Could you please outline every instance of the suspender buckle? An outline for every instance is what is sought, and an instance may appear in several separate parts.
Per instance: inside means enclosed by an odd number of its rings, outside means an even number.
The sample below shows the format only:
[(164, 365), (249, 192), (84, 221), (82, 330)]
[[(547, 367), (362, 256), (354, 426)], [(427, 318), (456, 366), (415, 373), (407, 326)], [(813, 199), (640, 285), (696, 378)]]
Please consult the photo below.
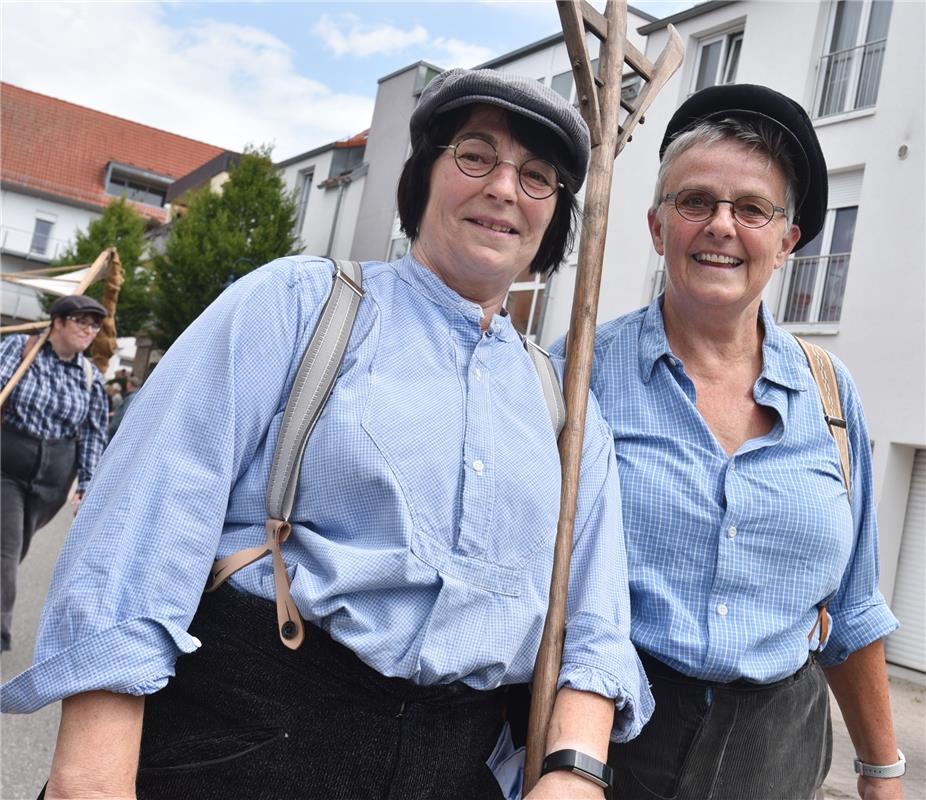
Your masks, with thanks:
[(335, 260), (335, 279), (340, 280), (357, 295), (361, 298), (363, 297), (365, 293), (362, 287), (360, 286), (342, 270), (339, 263)]

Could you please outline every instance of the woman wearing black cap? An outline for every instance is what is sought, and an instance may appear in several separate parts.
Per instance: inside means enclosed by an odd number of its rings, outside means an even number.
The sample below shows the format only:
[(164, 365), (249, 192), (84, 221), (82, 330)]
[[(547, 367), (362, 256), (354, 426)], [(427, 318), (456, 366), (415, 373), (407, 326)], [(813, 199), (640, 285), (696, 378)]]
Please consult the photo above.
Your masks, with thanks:
[(639, 738), (610, 748), (618, 798), (794, 800), (812, 798), (830, 767), (831, 741), (827, 682), (837, 697), (857, 751), (860, 794), (866, 798), (899, 798), (903, 767), (892, 731), (882, 641), (897, 625), (878, 590), (878, 547), (868, 439), (858, 394), (846, 368), (835, 362), (851, 451), (849, 492), (808, 363), (796, 339), (778, 327), (762, 300), (762, 292), (793, 250), (817, 236), (827, 207), (826, 164), (811, 123), (798, 104), (765, 87), (739, 85), (708, 88), (688, 99), (668, 124), (649, 226), (655, 250), (666, 259), (666, 291), (648, 307), (602, 325), (598, 332), (592, 386), (613, 432), (621, 482), (632, 604), (632, 637), (652, 683), (657, 710)]
[[(83, 354), (100, 330), (100, 323), (107, 315), (106, 309), (94, 299), (77, 295), (58, 298), (50, 307), (51, 330), (44, 345), (3, 406), (2, 491), (0, 514), (0, 599), (0, 649), (9, 651), (18, 565), (27, 553), (34, 532), (49, 522), (63, 506), (75, 477), (79, 478), (73, 504), (79, 504), (106, 443), (108, 405), (101, 374)], [(18, 334), (5, 337), (0, 345), (0, 385), (5, 386), (39, 338)]]
[[(272, 559), (257, 558), (214, 592), (201, 595), (215, 557), (266, 551), (266, 486), (286, 404), (299, 364), (333, 283), (330, 262), (307, 257), (284, 258), (237, 281), (190, 327), (159, 363), (109, 449), (62, 555), (43, 617), (36, 666), (3, 687), (3, 710), (27, 711), (65, 697), (48, 797), (88, 788), (132, 796), (144, 798), (499, 798), (502, 790), (486, 765), (502, 732), (507, 685), (529, 680), (544, 621), (558, 512), (560, 469), (554, 429), (537, 371), (503, 304), (516, 275), (555, 270), (568, 246), (590, 146), (587, 129), (573, 106), (535, 81), (487, 71), (453, 70), (432, 80), (411, 119), (412, 152), (399, 183), (398, 208), (413, 250), (398, 262), (364, 264), (362, 300), (340, 373), (306, 447), (288, 534), (280, 550), (287, 572), (276, 587)], [(616, 471), (610, 433), (592, 405), (587, 426), (564, 657), (547, 749), (558, 752), (531, 797), (602, 798), (609, 733), (624, 741), (639, 733), (653, 702), (629, 636), (629, 610)], [(300, 628), (292, 617), (278, 625), (274, 596), (294, 601), (307, 639), (297, 650), (284, 645)]]

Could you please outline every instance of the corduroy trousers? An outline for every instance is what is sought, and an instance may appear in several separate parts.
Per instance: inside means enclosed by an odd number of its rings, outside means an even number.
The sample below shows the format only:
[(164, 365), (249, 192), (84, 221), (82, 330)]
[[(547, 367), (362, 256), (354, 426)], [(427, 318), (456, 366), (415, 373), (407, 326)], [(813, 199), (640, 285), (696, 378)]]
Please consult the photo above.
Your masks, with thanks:
[(276, 800), (299, 798), (325, 800), (432, 800), (447, 798), (498, 800), (502, 793), (485, 762), (494, 747), (502, 725), (505, 691), (479, 692), (462, 684), (422, 687), (402, 679), (383, 677), (313, 624), (306, 624), (306, 638), (300, 649), (292, 652), (279, 641), (274, 603), (240, 593), (226, 585), (204, 596), (189, 631), (203, 642), (198, 652), (178, 658), (175, 675), (166, 688), (146, 699), (137, 794), (139, 800), (235, 800)]
[(608, 760), (615, 772), (614, 797), (629, 800), (811, 800), (829, 770), (832, 748), (832, 732), (826, 680), (820, 667), (811, 659), (791, 677), (771, 684), (753, 684), (742, 680), (723, 685), (689, 678), (643, 652), (640, 657), (648, 676), (655, 701), (655, 712), (639, 737), (625, 744), (611, 744)]

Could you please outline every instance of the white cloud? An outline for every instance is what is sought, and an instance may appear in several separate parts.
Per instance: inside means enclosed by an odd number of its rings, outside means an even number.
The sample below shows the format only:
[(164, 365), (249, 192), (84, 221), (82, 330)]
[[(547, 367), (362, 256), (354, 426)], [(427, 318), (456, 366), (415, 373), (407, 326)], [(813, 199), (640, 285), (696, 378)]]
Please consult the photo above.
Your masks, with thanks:
[(458, 39), (443, 37), (438, 37), (428, 43), (435, 51), (434, 56), (429, 59), (446, 68), (459, 67), (471, 68), (492, 58), (496, 53), (490, 49), (479, 45), (464, 42)]
[(423, 58), (446, 68), (461, 66), (470, 67), (494, 57), (494, 51), (483, 46), (444, 36), (433, 37), (424, 26), (415, 25), (405, 31), (388, 23), (368, 24), (354, 13), (344, 13), (336, 16), (322, 15), (311, 31), (330, 51), (339, 56), (345, 55), (360, 58), (376, 55), (392, 55), (413, 47), (412, 57)]
[(204, 19), (183, 29), (169, 26), (163, 5), (149, 3), (4, 3), (3, 7), (2, 78), (9, 83), (234, 150), (241, 150), (245, 144), (274, 143), (277, 160), (362, 130), (371, 123), (373, 98), (333, 92), (323, 83), (296, 73), (291, 48), (273, 35), (259, 29)]
[(419, 24), (405, 31), (389, 24), (365, 25), (356, 14), (342, 14), (335, 17), (323, 14), (313, 28), (313, 33), (320, 38), (327, 47), (337, 55), (349, 55), (357, 57), (398, 53), (411, 46), (424, 44), (428, 39), (428, 31)]

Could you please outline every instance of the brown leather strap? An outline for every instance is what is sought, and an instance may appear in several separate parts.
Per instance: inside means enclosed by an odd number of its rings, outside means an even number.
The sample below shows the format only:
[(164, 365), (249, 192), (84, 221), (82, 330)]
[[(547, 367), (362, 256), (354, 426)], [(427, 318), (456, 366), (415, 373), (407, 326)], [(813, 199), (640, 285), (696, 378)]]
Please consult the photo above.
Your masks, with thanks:
[(300, 646), (304, 638), (304, 624), (290, 592), (290, 583), (280, 546), (288, 537), (291, 531), (290, 523), (282, 520), (268, 519), (265, 524), (267, 538), (264, 545), (245, 549), (215, 561), (205, 591), (213, 592), (233, 574), (240, 569), (262, 558), (269, 553), (272, 557), (277, 611), (278, 629), (282, 643), (287, 647), (294, 650)]
[(824, 411), (824, 416), (838, 449), (844, 484), (851, 504), (851, 472), (847, 428), (847, 424), (843, 414), (835, 370), (829, 353), (823, 348), (799, 338), (795, 337), (805, 354), (819, 392)]
[[(847, 500), (851, 505), (851, 470), (848, 439), (847, 424), (843, 413), (835, 370), (829, 352), (817, 345), (795, 336), (804, 353), (810, 367), (824, 409), (824, 418), (835, 441), (839, 455), (842, 475), (847, 494)], [(829, 618), (827, 612), (827, 602), (819, 604), (817, 618), (808, 635), (808, 640), (812, 641), (814, 634), (819, 629), (818, 646), (814, 655), (818, 655), (829, 633)]]

